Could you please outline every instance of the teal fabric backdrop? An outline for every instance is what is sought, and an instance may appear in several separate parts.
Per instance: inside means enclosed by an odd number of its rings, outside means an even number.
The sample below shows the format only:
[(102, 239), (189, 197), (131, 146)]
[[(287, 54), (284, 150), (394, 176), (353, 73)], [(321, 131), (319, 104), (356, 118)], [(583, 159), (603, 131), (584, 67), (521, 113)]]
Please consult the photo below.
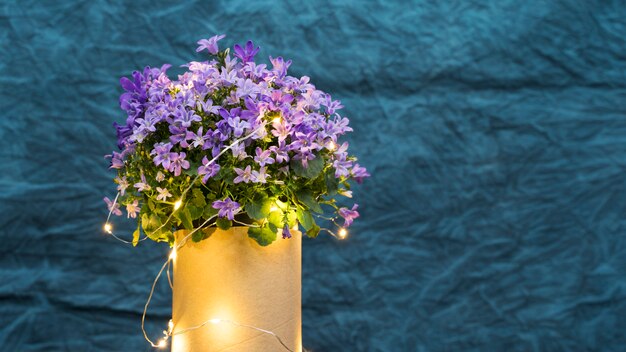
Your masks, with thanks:
[[(325, 237), (303, 243), (303, 330), (305, 346), (314, 351), (613, 351), (626, 350), (626, 31), (626, 4), (622, 1), (243, 1), (1, 1), (0, 7), (0, 351), (150, 351), (140, 332), (140, 317), (150, 284), (169, 248), (148, 242), (131, 249), (101, 233), (106, 211), (101, 198), (114, 195), (113, 175), (103, 157), (115, 147), (114, 121), (121, 122), (119, 78), (145, 66), (178, 65), (203, 56), (194, 52), (196, 40), (224, 32), (230, 45), (252, 39), (262, 47), (260, 57), (281, 55), (293, 59), (292, 75), (309, 75), (317, 86), (343, 101), (355, 131), (347, 140), (373, 176), (354, 192), (362, 214), (344, 243)], [(170, 314), (170, 290), (162, 281), (148, 316), (148, 332), (158, 338)], [(129, 237), (133, 224), (119, 221), (116, 229)]]

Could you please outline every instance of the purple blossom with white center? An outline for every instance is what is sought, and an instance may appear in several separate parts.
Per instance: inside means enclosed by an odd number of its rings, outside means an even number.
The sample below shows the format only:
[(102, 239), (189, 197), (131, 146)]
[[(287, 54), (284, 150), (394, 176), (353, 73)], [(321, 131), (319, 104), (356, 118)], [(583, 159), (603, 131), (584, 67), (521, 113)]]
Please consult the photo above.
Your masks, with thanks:
[(301, 153), (310, 151), (320, 149), (320, 146), (313, 141), (316, 139), (316, 133), (312, 132), (306, 134), (299, 132), (295, 132), (295, 140), (290, 145), (290, 149), (301, 152)]
[(289, 225), (287, 224), (285, 224), (282, 231), (282, 237), (283, 239), (292, 238), (291, 231), (290, 233)]
[(121, 216), (122, 215), (122, 211), (120, 209), (120, 204), (116, 202), (114, 203), (107, 197), (102, 198), (107, 205), (108, 210), (113, 214), (117, 216)]
[(239, 142), (232, 145), (231, 149), (233, 156), (239, 160), (243, 160), (249, 156), (245, 151), (245, 145), (243, 142)]
[(188, 131), (185, 138), (187, 142), (191, 140), (191, 144), (185, 143), (195, 148), (202, 147), (202, 149), (208, 149), (210, 146), (210, 144), (206, 142), (209, 141), (211, 137), (211, 131), (207, 131), (204, 135), (203, 132), (203, 126), (201, 126), (196, 133)]
[(243, 48), (239, 45), (238, 44), (234, 46), (234, 55), (239, 58), (241, 59), (244, 64), (250, 61), (254, 61), (254, 57), (258, 52), (260, 48), (258, 47), (255, 48), (253, 42), (248, 40), (246, 44)]
[(174, 123), (184, 128), (189, 128), (193, 122), (201, 122), (202, 118), (196, 114), (194, 110), (178, 109), (175, 115), (176, 117)]
[(293, 159), (298, 160), (300, 160), (302, 164), (305, 168), (308, 168), (308, 161), (316, 158), (315, 154), (308, 150), (303, 150), (305, 151), (297, 151)]
[(358, 163), (355, 163), (350, 172), (350, 173), (357, 183), (361, 184), (363, 180), (365, 177), (369, 177), (370, 175), (365, 168), (361, 167)]
[(215, 209), (218, 209), (218, 216), (222, 218), (226, 218), (231, 221), (235, 219), (234, 218), (235, 212), (239, 210), (240, 204), (234, 201), (227, 197), (222, 201), (218, 200), (213, 202), (211, 206)]
[(338, 211), (339, 215), (343, 217), (345, 221), (344, 222), (344, 227), (348, 227), (352, 224), (353, 220), (359, 217), (359, 214), (357, 210), (358, 206), (358, 204), (354, 204), (351, 210), (345, 207), (340, 208)]
[(197, 103), (198, 107), (202, 109), (206, 114), (218, 114), (220, 109), (220, 106), (215, 106), (213, 105), (213, 101), (210, 99), (205, 100), (207, 101), (202, 101), (202, 100)]
[(263, 150), (259, 147), (257, 147), (255, 151), (256, 155), (253, 160), (261, 166), (270, 165), (268, 164), (273, 164), (275, 160), (271, 157), (271, 150)]
[(273, 128), (271, 132), (275, 137), (278, 137), (279, 142), (284, 140), (291, 135), (291, 131), (287, 122), (282, 119), (279, 119), (272, 122), (272, 126)]
[(155, 180), (159, 182), (161, 182), (165, 180), (165, 176), (162, 171), (158, 171), (156, 177), (155, 175)]
[(153, 161), (156, 166), (162, 165), (165, 169), (169, 169), (171, 162), (171, 157), (170, 152), (172, 147), (172, 143), (158, 143), (154, 145), (154, 149), (152, 150), (151, 155), (155, 155)]
[(202, 182), (205, 183), (207, 182), (209, 178), (214, 177), (218, 173), (220, 169), (220, 165), (216, 164), (218, 163), (213, 162), (209, 164), (209, 160), (205, 155), (202, 160), (202, 164), (198, 169), (198, 174), (200, 175), (204, 175), (203, 179), (202, 177)]
[(189, 169), (190, 165), (190, 164), (186, 159), (185, 161), (186, 153), (182, 152), (179, 153), (170, 153), (170, 158), (171, 162), (170, 166), (168, 170), (171, 172), (173, 172), (175, 176), (179, 176), (180, 175), (182, 170), (180, 169)]
[(242, 169), (238, 168), (234, 168), (234, 170), (238, 176), (232, 181), (236, 184), (241, 182), (248, 183), (254, 180), (252, 173), (251, 166), (249, 165)]
[(219, 52), (218, 44), (217, 44), (219, 40), (223, 39), (226, 35), (216, 35), (208, 39), (202, 39), (197, 42), (198, 46), (199, 45), (195, 52), (199, 52), (206, 49), (210, 54), (215, 55)]
[(279, 145), (277, 146), (272, 146), (269, 148), (275, 155), (275, 161), (278, 163), (288, 162), (290, 160), (287, 147), (284, 141), (279, 141)]
[(137, 216), (137, 214), (140, 210), (140, 208), (138, 204), (138, 200), (136, 198), (133, 202), (126, 205), (126, 209), (128, 214), (127, 217), (130, 218), (136, 218)]
[(266, 167), (262, 167), (258, 170), (260, 171), (253, 170), (251, 180), (252, 178), (252, 182), (256, 183), (260, 183), (264, 184), (267, 183), (267, 178), (269, 177), (267, 173)]
[(345, 160), (347, 156), (348, 142), (345, 142), (339, 146), (333, 153), (334, 157), (339, 160)]
[(332, 97), (328, 94), (324, 94), (324, 97), (322, 105), (326, 106), (326, 112), (330, 115), (336, 114), (335, 113), (335, 111), (343, 108), (344, 107), (339, 100), (332, 100)]
[(151, 190), (151, 186), (147, 183), (146, 178), (143, 172), (142, 172), (140, 177), (141, 181), (142, 182), (135, 183), (134, 186), (140, 192)]
[(167, 189), (167, 188), (156, 187), (157, 193), (158, 191), (157, 200), (163, 201), (167, 201), (167, 198), (172, 197), (172, 195)]

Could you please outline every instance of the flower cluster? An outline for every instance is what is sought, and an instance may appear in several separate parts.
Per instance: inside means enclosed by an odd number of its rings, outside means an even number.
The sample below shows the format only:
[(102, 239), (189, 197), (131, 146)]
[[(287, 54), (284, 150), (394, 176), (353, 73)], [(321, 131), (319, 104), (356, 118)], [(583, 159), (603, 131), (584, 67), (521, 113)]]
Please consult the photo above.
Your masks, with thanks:
[[(248, 234), (263, 246), (271, 243), (280, 232), (285, 237), (291, 237), (289, 229), (299, 225), (313, 238), (321, 231), (312, 216), (329, 210), (344, 218), (344, 228), (359, 216), (356, 203), (351, 209), (337, 206), (337, 195), (351, 197), (349, 180), (360, 182), (369, 175), (348, 152), (348, 143), (339, 141), (339, 137), (350, 131), (349, 120), (337, 113), (343, 106), (328, 94), (315, 88), (306, 76), (299, 78), (286, 75), (292, 60), (270, 57), (271, 67), (254, 61), (259, 49), (250, 40), (243, 46), (235, 45), (232, 57), (229, 49), (219, 51), (218, 42), (224, 35), (198, 41), (197, 52), (208, 51), (211, 60), (186, 64), (187, 71), (172, 81), (166, 74), (169, 64), (157, 69), (148, 67), (120, 80), (124, 90), (119, 103), (127, 115), (125, 125), (115, 124), (120, 151), (110, 154), (111, 168), (119, 170), (116, 180), (120, 203), (126, 207), (128, 217), (139, 218), (138, 234), (141, 228), (152, 240), (173, 242), (172, 230), (183, 228), (192, 229), (217, 214), (217, 226), (226, 230), (243, 213), (250, 226)], [(110, 210), (116, 215), (122, 215), (119, 205), (105, 198)], [(193, 240), (200, 241), (204, 233), (200, 230)], [(184, 205), (178, 209), (174, 204), (179, 198)]]

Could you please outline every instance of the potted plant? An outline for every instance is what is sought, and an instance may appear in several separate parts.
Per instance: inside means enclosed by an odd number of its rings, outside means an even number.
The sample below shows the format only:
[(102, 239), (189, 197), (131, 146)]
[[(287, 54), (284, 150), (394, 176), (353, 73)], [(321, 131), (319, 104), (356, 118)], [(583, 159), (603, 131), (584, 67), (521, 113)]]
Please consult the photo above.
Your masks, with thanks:
[[(348, 119), (337, 113), (342, 104), (314, 86), (307, 77), (296, 78), (286, 74), (292, 61), (270, 56), (270, 65), (254, 62), (259, 49), (250, 40), (243, 46), (235, 45), (232, 51), (219, 49), (218, 44), (224, 35), (198, 41), (197, 51), (210, 54), (209, 60), (185, 64), (186, 71), (174, 80), (167, 76), (168, 65), (133, 72), (132, 77), (120, 79), (123, 90), (119, 105), (127, 115), (125, 124), (115, 124), (119, 151), (110, 154), (111, 168), (116, 169), (117, 196), (112, 200), (105, 198), (110, 214), (121, 215), (124, 208), (128, 217), (137, 219), (137, 228), (133, 235), (133, 246), (145, 238), (166, 242), (173, 247), (174, 283), (173, 321), (165, 336), (173, 336), (172, 350), (208, 350), (225, 348), (246, 342), (236, 350), (276, 350), (276, 342), (292, 351), (301, 350), (300, 317), (300, 242), (302, 233), (315, 238), (321, 230), (315, 219), (343, 220), (338, 231), (326, 230), (337, 237), (345, 237), (345, 230), (359, 214), (356, 205), (340, 207), (339, 197), (351, 198), (350, 181), (360, 182), (369, 175), (348, 152), (348, 144), (339, 138), (351, 130)], [(200, 329), (207, 321), (229, 321), (222, 327)], [(259, 336), (257, 330), (242, 327), (259, 327), (276, 332), (275, 336)], [(108, 218), (104, 229), (112, 233), (112, 226)]]

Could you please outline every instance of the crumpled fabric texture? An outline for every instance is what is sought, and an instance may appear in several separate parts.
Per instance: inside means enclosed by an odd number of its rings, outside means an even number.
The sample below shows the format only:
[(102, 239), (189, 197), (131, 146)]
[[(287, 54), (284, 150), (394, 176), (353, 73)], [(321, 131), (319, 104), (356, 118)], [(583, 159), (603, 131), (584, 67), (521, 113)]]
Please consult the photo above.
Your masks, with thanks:
[[(107, 212), (101, 198), (114, 196), (113, 175), (103, 157), (116, 146), (112, 122), (124, 120), (118, 106), (119, 78), (146, 65), (179, 64), (204, 58), (194, 52), (196, 40), (226, 32), (225, 45), (253, 39), (262, 47), (261, 57), (282, 55), (293, 60), (292, 75), (309, 75), (313, 83), (342, 101), (355, 131), (346, 139), (373, 176), (353, 192), (362, 214), (350, 230), (349, 240), (339, 242), (327, 236), (305, 241), (303, 257), (303, 346), (315, 351), (619, 351), (626, 345), (626, 143), (626, 4), (621, 1), (332, 1), (134, 1), (130, 2), (21, 0), (0, 3), (0, 351), (151, 351), (140, 332), (140, 316), (153, 278), (168, 252), (167, 245), (143, 242), (137, 249), (118, 243), (100, 231)], [(157, 288), (146, 324), (152, 339), (159, 338), (172, 310), (170, 292), (165, 280)], [(114, 225), (121, 236), (131, 236), (133, 224), (120, 218)]]

